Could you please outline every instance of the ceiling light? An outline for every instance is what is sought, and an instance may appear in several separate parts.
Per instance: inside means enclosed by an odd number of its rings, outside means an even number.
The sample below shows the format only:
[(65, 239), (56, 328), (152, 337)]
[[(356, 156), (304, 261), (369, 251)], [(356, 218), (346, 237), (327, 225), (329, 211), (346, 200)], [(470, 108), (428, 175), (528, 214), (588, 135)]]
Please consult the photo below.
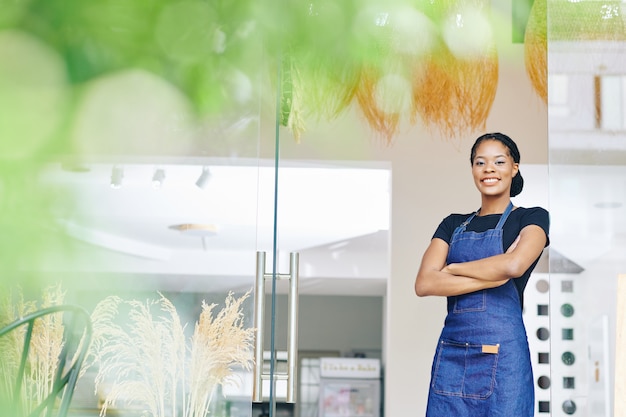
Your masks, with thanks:
[(191, 236), (202, 237), (213, 236), (217, 234), (217, 227), (213, 224), (203, 224), (187, 223), (185, 224), (178, 224), (169, 226), (169, 229), (178, 231), (183, 234)]
[(210, 179), (211, 175), (210, 171), (208, 167), (203, 167), (202, 172), (198, 178), (196, 182), (196, 186), (202, 189), (205, 189)]
[(173, 230), (178, 231), (182, 234), (194, 237), (199, 237), (202, 243), (202, 246), (205, 251), (209, 248), (208, 242), (208, 238), (217, 235), (217, 227), (213, 224), (203, 224), (187, 223), (185, 224), (178, 224), (169, 226), (169, 229)]
[(122, 183), (122, 180), (124, 176), (123, 168), (118, 166), (114, 166), (112, 170), (110, 184), (111, 188), (117, 189), (121, 187)]
[(160, 189), (163, 184), (163, 182), (165, 178), (165, 172), (163, 169), (159, 168), (157, 169), (156, 169), (152, 178), (152, 187), (155, 189)]

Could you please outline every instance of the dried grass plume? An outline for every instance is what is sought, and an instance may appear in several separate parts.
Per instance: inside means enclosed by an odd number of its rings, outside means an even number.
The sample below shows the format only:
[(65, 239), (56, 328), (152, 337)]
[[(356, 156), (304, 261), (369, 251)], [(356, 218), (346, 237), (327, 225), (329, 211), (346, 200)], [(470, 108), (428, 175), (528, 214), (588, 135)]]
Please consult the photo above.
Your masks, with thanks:
[[(30, 349), (26, 364), (22, 392), (22, 410), (27, 414), (31, 411), (53, 392), (53, 385), (59, 362), (59, 357), (64, 345), (64, 329), (62, 313), (56, 313), (39, 318), (34, 325), (30, 345)], [(38, 310), (63, 304), (65, 295), (60, 285), (55, 285), (44, 288), (40, 300), (25, 300), (21, 288), (3, 288), (0, 303), (0, 328)], [(26, 331), (26, 326), (21, 326), (0, 338), (0, 404), (7, 402), (13, 397), (14, 387), (22, 353)]]
[[(215, 304), (202, 303), (202, 310), (191, 337), (187, 340), (185, 330), (174, 305), (162, 294), (158, 300), (149, 300), (142, 302), (135, 300), (126, 301), (118, 297), (108, 297), (98, 304), (92, 316), (94, 323), (94, 348), (89, 360), (98, 367), (96, 379), (96, 389), (105, 391), (101, 412), (102, 417), (121, 400), (142, 407), (147, 415), (155, 417), (173, 416), (188, 417), (205, 417), (217, 387), (233, 380), (235, 366), (249, 369), (252, 363), (252, 352), (253, 328), (244, 328), (242, 304), (250, 292), (238, 298), (229, 293), (221, 310), (214, 315)], [(128, 308), (127, 321), (119, 321), (121, 307)]]

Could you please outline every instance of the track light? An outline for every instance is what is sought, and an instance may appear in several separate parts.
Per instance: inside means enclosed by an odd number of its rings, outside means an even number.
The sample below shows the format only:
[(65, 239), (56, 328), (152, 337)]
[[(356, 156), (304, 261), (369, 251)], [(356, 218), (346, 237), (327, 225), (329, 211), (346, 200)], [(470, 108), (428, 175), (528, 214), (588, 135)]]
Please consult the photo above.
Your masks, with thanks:
[(210, 171), (208, 167), (203, 167), (202, 172), (198, 178), (196, 182), (196, 186), (202, 189), (205, 189), (210, 179), (211, 175)]
[(111, 188), (117, 189), (121, 187), (124, 174), (123, 168), (119, 166), (114, 166), (112, 169), (110, 184)]
[(157, 169), (156, 169), (152, 178), (152, 187), (155, 189), (160, 189), (163, 184), (164, 179), (165, 181), (165, 172), (163, 169), (159, 168)]

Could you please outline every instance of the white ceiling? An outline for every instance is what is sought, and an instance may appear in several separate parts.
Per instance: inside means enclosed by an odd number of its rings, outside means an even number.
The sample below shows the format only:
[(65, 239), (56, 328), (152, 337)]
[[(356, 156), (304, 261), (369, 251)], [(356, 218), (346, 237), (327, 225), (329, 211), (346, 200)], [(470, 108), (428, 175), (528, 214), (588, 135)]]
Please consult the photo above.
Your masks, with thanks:
[[(272, 164), (251, 165), (239, 160), (236, 165), (207, 160), (203, 162), (212, 176), (203, 190), (195, 185), (204, 165), (190, 164), (131, 164), (117, 165), (125, 171), (121, 187), (114, 189), (110, 184), (113, 163), (88, 163), (80, 170), (68, 170), (59, 165), (50, 166), (44, 179), (66, 197), (61, 199), (56, 211), (60, 223), (74, 240), (88, 244), (80, 246), (83, 257), (72, 256), (72, 269), (121, 274), (153, 274), (160, 286), (189, 290), (249, 287), (255, 270), (255, 251), (268, 252), (266, 271), (271, 273), (274, 223), (274, 186), (278, 187), (276, 223), (279, 253), (278, 274), (288, 268), (288, 251), (305, 253), (300, 269), (302, 293), (355, 294), (355, 279), (361, 280), (356, 292), (365, 295), (383, 295), (388, 271), (388, 237), (390, 210), (390, 171), (381, 163), (358, 164), (321, 163), (291, 164), (280, 168), (277, 185)], [(152, 177), (157, 167), (165, 170), (165, 179), (159, 189), (152, 188)], [(171, 229), (175, 225), (191, 225), (186, 232)]]

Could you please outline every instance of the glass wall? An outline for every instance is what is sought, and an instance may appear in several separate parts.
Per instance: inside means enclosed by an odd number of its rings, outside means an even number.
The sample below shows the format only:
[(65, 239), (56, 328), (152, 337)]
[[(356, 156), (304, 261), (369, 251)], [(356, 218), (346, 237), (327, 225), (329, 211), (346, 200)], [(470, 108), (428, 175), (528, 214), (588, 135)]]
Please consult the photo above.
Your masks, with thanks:
[(615, 354), (621, 349), (616, 344), (616, 312), (618, 275), (626, 270), (626, 172), (625, 85), (626, 67), (622, 4), (618, 2), (572, 2), (548, 1), (548, 97), (549, 119), (549, 169), (551, 228), (549, 313), (550, 319), (550, 356), (543, 359), (551, 366), (551, 381), (545, 381), (551, 392), (550, 404), (543, 405), (554, 416), (570, 415), (608, 417), (613, 415), (615, 378), (624, 378), (615, 374)]

